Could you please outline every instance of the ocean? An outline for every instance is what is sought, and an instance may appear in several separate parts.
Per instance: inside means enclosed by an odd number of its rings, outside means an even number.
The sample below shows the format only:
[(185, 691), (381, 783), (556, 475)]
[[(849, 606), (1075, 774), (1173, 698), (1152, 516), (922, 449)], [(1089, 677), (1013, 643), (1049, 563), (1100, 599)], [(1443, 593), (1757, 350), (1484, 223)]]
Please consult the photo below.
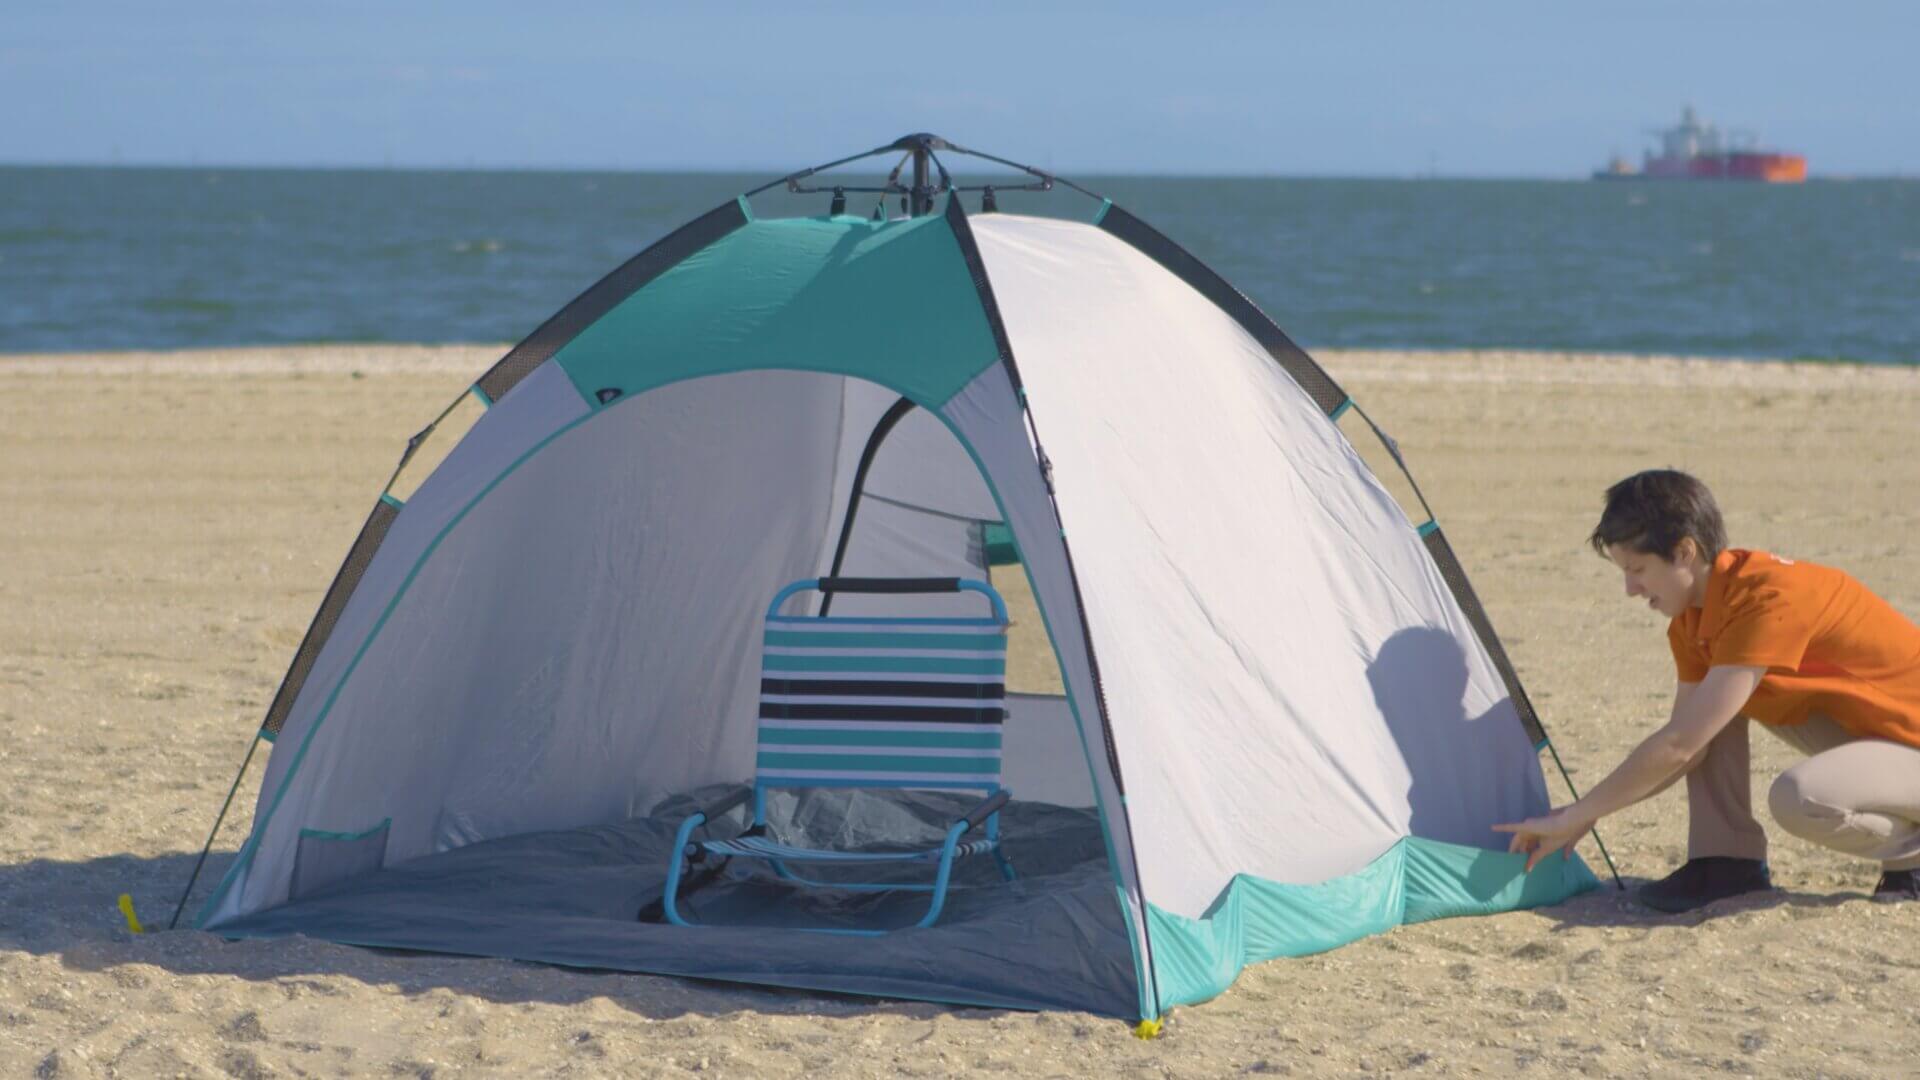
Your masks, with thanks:
[[(1306, 347), (1509, 348), (1920, 363), (1920, 182), (1823, 180), (1797, 186), (1521, 181), (1074, 177), (1153, 224), (1236, 284)], [(769, 179), (770, 175), (417, 171), (1, 167), (0, 172), (0, 352), (160, 349), (298, 342), (515, 341), (617, 264), (679, 224)], [(1091, 219), (1099, 204), (1059, 187), (1048, 194), (1005, 194), (1002, 209)], [(774, 193), (754, 200), (759, 215), (826, 212), (827, 196)], [(851, 210), (870, 212), (876, 196), (853, 194)]]

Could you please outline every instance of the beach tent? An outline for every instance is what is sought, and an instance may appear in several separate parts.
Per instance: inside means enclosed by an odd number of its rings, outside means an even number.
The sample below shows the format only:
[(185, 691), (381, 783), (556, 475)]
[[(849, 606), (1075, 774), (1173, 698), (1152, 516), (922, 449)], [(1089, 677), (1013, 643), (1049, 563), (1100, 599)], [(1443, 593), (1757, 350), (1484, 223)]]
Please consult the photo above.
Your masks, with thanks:
[[(1083, 220), (968, 211), (937, 157), (951, 145), (918, 135), (892, 145), (916, 166), (912, 184), (889, 177), (908, 213), (757, 219), (745, 196), (686, 224), (611, 273), (513, 349), (411, 445), (329, 590), (263, 725), (273, 749), (249, 837), (199, 913), (198, 925), (235, 938), (302, 933), (338, 941), (996, 1006), (1080, 1009), (1143, 1020), (1220, 993), (1248, 962), (1321, 950), (1405, 922), (1557, 902), (1595, 881), (1577, 858), (1552, 858), (1529, 875), (1489, 826), (1546, 810), (1539, 724), (1437, 523), (1398, 501), (1347, 436), (1357, 411), (1346, 393), (1247, 299), (1155, 230), (1104, 200)], [(689, 901), (738, 924), (680, 928), (633, 917), (659, 891), (673, 828), (693, 809), (754, 774), (763, 618), (783, 584), (820, 575), (1006, 576), (1015, 557), (1035, 602), (1023, 625), (1060, 689), (1010, 694), (1005, 730), (1006, 844), (1020, 879), (959, 878), (939, 924), (865, 939), (784, 929), (793, 900), (775, 880), (733, 873)], [(951, 819), (939, 793), (896, 800), (856, 789), (795, 796), (768, 811), (788, 830), (845, 841), (898, 841)], [(970, 597), (839, 595), (833, 613), (941, 617)], [(890, 921), (893, 897), (828, 891), (793, 919)]]

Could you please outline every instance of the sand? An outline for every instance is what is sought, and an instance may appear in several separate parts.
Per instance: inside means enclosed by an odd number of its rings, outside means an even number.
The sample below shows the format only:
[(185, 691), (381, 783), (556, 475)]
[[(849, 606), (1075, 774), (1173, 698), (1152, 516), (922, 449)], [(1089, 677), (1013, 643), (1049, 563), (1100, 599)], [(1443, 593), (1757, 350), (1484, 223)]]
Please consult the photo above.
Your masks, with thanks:
[[(129, 891), (147, 923), (162, 925), (297, 641), (404, 441), (502, 351), (497, 347), (328, 347), (0, 359), (0, 1074), (12, 1076), (528, 1075), (699, 1076), (1410, 1074), (1920, 1076), (1920, 908), (1867, 902), (1875, 868), (1775, 835), (1776, 894), (1660, 918), (1607, 889), (1554, 909), (1402, 928), (1321, 956), (1258, 964), (1216, 1001), (1176, 1011), (1159, 1040), (1136, 1041), (1121, 1022), (1083, 1015), (1005, 1013), (555, 969), (513, 962), (383, 954), (307, 940), (234, 943), (193, 931), (130, 935), (114, 906)], [(1666, 712), (1672, 676), (1657, 615), (1622, 597), (1617, 575), (1582, 546), (1606, 483), (1638, 468), (1671, 464), (1699, 472), (1720, 494), (1735, 542), (1847, 567), (1910, 615), (1920, 615), (1920, 370), (1583, 355), (1327, 353), (1322, 360), (1405, 449), (1578, 782), (1591, 783)], [(1662, 875), (1684, 851), (1684, 800), (1674, 791), (1608, 820), (1602, 832), (1630, 880)], [(216, 874), (246, 833), (258, 761), (209, 867)], [(1791, 761), (1781, 745), (1756, 738), (1757, 786)]]

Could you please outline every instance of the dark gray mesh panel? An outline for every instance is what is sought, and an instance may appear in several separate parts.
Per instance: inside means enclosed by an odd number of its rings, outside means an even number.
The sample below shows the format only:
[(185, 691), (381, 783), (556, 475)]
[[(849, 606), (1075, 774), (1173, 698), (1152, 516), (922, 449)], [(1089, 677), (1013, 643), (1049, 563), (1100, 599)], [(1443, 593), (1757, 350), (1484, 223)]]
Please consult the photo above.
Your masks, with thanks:
[(398, 510), (388, 502), (380, 501), (375, 506), (351, 548), (345, 561), (328, 590), (270, 707), (261, 732), (269, 738), (277, 738), (294, 701), (298, 696), (313, 664), (397, 514)]
[(1311, 398), (1329, 415), (1348, 398), (1334, 380), (1249, 299), (1195, 257), (1144, 222), (1116, 206), (1109, 206), (1099, 226), (1148, 256), (1219, 306), (1255, 338)]
[(679, 228), (626, 262), (552, 316), (483, 375), (477, 384), (490, 401), (499, 401), (509, 390), (588, 327), (643, 286), (690, 255), (747, 223), (748, 218), (736, 199)]
[(1545, 733), (1508, 657), (1453, 550), (1441, 531), (1437, 527), (1424, 536), (1424, 542), (1447, 584), (1489, 655), (1506, 685), (1515, 708), (1532, 744), (1537, 746), (1545, 741)]

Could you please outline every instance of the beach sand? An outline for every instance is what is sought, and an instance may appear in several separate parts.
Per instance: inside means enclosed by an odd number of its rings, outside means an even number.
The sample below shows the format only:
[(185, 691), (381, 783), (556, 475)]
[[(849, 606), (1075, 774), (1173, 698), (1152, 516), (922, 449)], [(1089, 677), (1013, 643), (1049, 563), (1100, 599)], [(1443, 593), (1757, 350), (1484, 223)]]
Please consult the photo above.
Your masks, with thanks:
[[(500, 347), (328, 347), (0, 359), (0, 1076), (458, 1075), (711, 1076), (1408, 1074), (1920, 1076), (1920, 906), (1868, 903), (1876, 869), (1774, 834), (1775, 895), (1725, 902), (1700, 915), (1657, 918), (1608, 888), (1554, 909), (1409, 926), (1319, 956), (1258, 964), (1216, 1001), (1176, 1011), (1160, 1039), (1137, 1041), (1121, 1022), (1082, 1015), (1006, 1013), (560, 969), (505, 961), (383, 954), (307, 940), (230, 943), (200, 932), (128, 934), (114, 900), (130, 891), (147, 923), (163, 927), (222, 797), (312, 613), (405, 441), (499, 355)], [(1605, 484), (1639, 468), (1672, 465), (1698, 472), (1719, 494), (1734, 542), (1846, 567), (1911, 616), (1920, 616), (1920, 369), (1586, 356), (1326, 352), (1322, 361), (1403, 447), (1578, 783), (1591, 784), (1667, 712), (1673, 677), (1659, 617), (1622, 595), (1618, 574), (1584, 547)], [(1603, 835), (1630, 880), (1663, 875), (1684, 854), (1684, 797), (1675, 790), (1605, 822)], [(245, 834), (262, 765), (256, 760), (208, 869), (215, 878)], [(1756, 791), (1792, 759), (1777, 741), (1755, 734)], [(1580, 852), (1605, 875), (1590, 840)]]

